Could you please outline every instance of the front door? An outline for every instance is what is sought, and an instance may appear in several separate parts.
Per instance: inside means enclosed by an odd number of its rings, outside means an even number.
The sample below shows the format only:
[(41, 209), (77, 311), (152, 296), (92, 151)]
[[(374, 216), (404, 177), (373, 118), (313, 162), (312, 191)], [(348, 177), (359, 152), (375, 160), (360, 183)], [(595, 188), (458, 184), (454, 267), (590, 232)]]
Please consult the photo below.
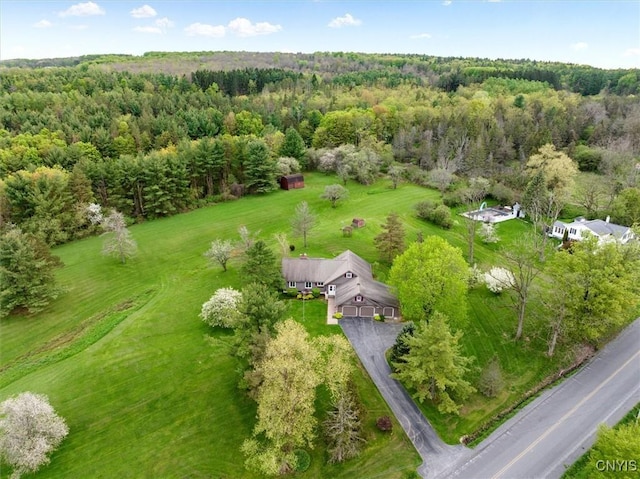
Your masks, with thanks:
[(328, 295), (331, 296), (335, 296), (336, 290), (336, 285), (329, 285), (328, 288)]

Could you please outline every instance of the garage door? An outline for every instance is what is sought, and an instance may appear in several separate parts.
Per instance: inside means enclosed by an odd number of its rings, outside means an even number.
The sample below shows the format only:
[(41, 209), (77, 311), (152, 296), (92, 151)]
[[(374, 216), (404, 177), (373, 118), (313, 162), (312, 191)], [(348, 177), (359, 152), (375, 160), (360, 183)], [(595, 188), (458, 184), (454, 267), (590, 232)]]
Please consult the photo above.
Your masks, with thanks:
[(360, 307), (360, 316), (363, 317), (373, 317), (375, 313), (375, 308), (371, 306), (364, 306)]
[(343, 306), (342, 308), (342, 312), (343, 316), (355, 317), (358, 316), (357, 311), (357, 307), (355, 306)]
[(383, 315), (387, 318), (393, 318), (394, 316), (394, 308), (392, 307), (384, 307), (383, 310)]

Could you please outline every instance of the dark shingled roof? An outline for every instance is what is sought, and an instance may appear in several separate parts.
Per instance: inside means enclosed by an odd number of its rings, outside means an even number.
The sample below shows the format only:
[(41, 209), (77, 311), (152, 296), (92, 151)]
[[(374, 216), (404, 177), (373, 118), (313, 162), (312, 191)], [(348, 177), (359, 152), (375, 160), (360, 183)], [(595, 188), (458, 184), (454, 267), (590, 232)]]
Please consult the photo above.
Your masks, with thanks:
[(336, 303), (340, 305), (359, 295), (381, 304), (398, 307), (398, 301), (390, 291), (389, 287), (383, 283), (374, 280), (370, 264), (351, 251), (347, 250), (333, 259), (313, 258), (283, 258), (282, 263), (282, 271), (286, 280), (300, 282), (306, 281), (319, 282), (327, 284), (343, 278), (347, 272), (353, 273), (354, 277), (342, 283), (336, 292)]

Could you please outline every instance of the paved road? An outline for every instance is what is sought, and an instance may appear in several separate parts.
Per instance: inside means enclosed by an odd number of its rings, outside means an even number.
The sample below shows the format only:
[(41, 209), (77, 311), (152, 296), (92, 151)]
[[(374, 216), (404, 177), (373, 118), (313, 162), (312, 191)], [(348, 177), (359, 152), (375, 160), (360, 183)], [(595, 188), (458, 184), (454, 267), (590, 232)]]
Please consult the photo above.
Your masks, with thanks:
[(603, 422), (615, 425), (640, 399), (640, 319), (636, 321), (602, 350), (596, 356), (574, 375), (555, 387), (547, 391), (498, 429), (475, 449), (472, 456), (463, 458), (453, 469), (437, 477), (450, 478), (559, 478), (567, 467), (582, 455), (593, 443), (598, 425)]
[(566, 466), (571, 464), (592, 445), (598, 425), (603, 422), (614, 424), (640, 400), (640, 318), (601, 351), (578, 372), (557, 386), (545, 392), (497, 430), (473, 450), (460, 446), (450, 446), (443, 443), (400, 384), (389, 377), (390, 369), (383, 354), (393, 343), (402, 326), (362, 319), (339, 321), (342, 328), (369, 374), (425, 462), (417, 469), (423, 478), (469, 478), (473, 479), (540, 478), (560, 478)]
[(453, 466), (457, 460), (461, 458), (463, 454), (468, 453), (468, 449), (462, 446), (451, 446), (446, 444), (441, 440), (407, 393), (402, 385), (390, 377), (391, 371), (385, 357), (385, 351), (393, 345), (403, 325), (378, 322), (367, 319), (350, 319), (338, 322), (354, 348), (361, 361), (392, 411), (425, 462), (419, 467), (418, 472), (424, 477), (433, 476)]

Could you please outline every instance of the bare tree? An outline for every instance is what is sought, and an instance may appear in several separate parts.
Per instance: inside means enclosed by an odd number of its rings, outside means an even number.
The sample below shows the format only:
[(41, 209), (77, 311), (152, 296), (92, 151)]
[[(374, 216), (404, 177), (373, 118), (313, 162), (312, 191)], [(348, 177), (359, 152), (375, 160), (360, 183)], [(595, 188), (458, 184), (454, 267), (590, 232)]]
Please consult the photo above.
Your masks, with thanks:
[(137, 243), (131, 236), (126, 224), (123, 214), (115, 210), (102, 220), (102, 226), (107, 237), (103, 245), (103, 254), (116, 257), (124, 264), (127, 258), (134, 256), (137, 250)]
[[(465, 192), (465, 203), (469, 213), (479, 210), (480, 205), (488, 191), (490, 185), (487, 179), (479, 177), (469, 179), (469, 186)], [(480, 223), (474, 215), (469, 215), (465, 216), (465, 220), (467, 231), (468, 250), (469, 258), (469, 264), (474, 264), (474, 248), (476, 233)]]
[(280, 232), (273, 235), (277, 242), (280, 250), (281, 257), (284, 258), (288, 256), (291, 249), (288, 238), (286, 233)]
[(291, 221), (293, 231), (295, 235), (303, 237), (303, 245), (305, 249), (307, 246), (307, 238), (308, 234), (315, 224), (315, 216), (311, 211), (306, 201), (303, 201), (296, 206), (295, 213)]
[(526, 308), (529, 301), (533, 282), (540, 272), (539, 264), (536, 257), (537, 253), (534, 247), (535, 242), (535, 238), (530, 236), (519, 239), (507, 249), (502, 250), (503, 255), (509, 264), (512, 275), (510, 291), (513, 299), (513, 305), (517, 315), (518, 323), (515, 338), (517, 341), (521, 338), (526, 315)]
[(204, 254), (210, 261), (219, 263), (222, 267), (224, 272), (228, 271), (227, 270), (227, 264), (233, 255), (234, 247), (231, 241), (225, 240), (215, 239), (211, 244), (210, 248)]
[(48, 455), (57, 448), (69, 432), (64, 420), (55, 413), (46, 396), (25, 392), (8, 399), (0, 404), (0, 457), (3, 461), (13, 467), (12, 479), (19, 479), (22, 474), (35, 472), (41, 466), (50, 462)]

